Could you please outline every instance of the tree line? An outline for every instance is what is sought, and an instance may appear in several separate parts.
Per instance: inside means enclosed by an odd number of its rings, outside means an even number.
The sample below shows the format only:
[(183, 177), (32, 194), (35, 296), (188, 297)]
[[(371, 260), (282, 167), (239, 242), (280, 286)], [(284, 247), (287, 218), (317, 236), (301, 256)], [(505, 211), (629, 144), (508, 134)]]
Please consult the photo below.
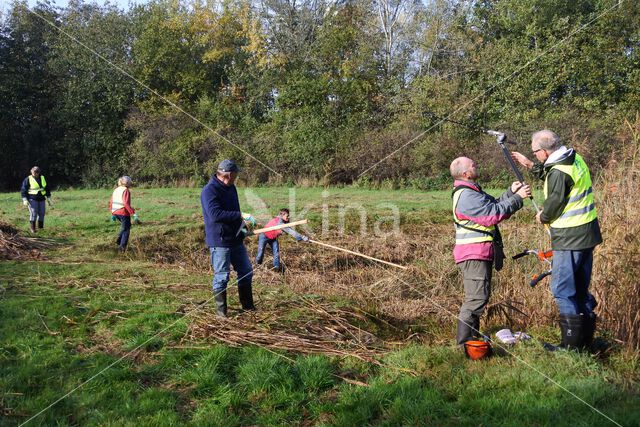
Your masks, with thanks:
[[(363, 185), (390, 184), (436, 189), (448, 183), (448, 163), (459, 154), (474, 156), (482, 165), (486, 180), (499, 180), (509, 175), (492, 138), (450, 123), (438, 124), (431, 114), (450, 117), (472, 127), (497, 128), (526, 143), (532, 131), (549, 126), (584, 153), (594, 165), (604, 165), (615, 146), (617, 132), (625, 118), (637, 114), (640, 104), (640, 2), (625, 0), (511, 0), (456, 1), (450, 0), (155, 0), (126, 10), (73, 0), (64, 9), (44, 2), (30, 8), (25, 2), (13, 2), (0, 21), (0, 188), (13, 191), (35, 163), (54, 185), (95, 186), (113, 184), (118, 175), (127, 173), (139, 181), (170, 184), (204, 183), (221, 158), (233, 157), (246, 167), (244, 176), (249, 183), (355, 183)], [(375, 165), (403, 145), (401, 150)]]

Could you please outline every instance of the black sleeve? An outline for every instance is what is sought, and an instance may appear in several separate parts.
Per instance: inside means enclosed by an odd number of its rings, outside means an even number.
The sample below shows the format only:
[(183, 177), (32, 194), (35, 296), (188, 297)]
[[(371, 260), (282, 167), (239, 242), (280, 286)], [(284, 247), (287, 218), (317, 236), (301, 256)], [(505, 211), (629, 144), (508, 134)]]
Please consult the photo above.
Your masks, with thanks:
[[(49, 198), (51, 195), (48, 184), (48, 182), (46, 186), (44, 186), (45, 193), (45, 197)], [(42, 187), (42, 177), (40, 180), (40, 184)]]
[(541, 222), (547, 224), (552, 222), (560, 216), (566, 205), (568, 203), (569, 195), (573, 187), (574, 183), (569, 175), (556, 170), (552, 170), (548, 173), (547, 180), (547, 185), (548, 193), (543, 206), (543, 211), (540, 216)]
[(28, 177), (24, 179), (21, 188), (21, 197), (24, 199), (28, 198), (28, 194), (29, 184)]
[(536, 161), (533, 166), (529, 171), (529, 175), (534, 179), (543, 180), (545, 179), (544, 165), (541, 163)]

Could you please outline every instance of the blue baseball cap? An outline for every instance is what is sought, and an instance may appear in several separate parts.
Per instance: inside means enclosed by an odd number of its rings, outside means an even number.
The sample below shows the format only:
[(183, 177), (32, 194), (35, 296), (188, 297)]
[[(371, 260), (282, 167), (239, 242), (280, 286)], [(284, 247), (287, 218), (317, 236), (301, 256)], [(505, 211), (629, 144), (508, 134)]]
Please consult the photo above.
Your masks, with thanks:
[(235, 162), (234, 160), (229, 159), (225, 159), (219, 163), (217, 170), (221, 172), (240, 172), (241, 170)]

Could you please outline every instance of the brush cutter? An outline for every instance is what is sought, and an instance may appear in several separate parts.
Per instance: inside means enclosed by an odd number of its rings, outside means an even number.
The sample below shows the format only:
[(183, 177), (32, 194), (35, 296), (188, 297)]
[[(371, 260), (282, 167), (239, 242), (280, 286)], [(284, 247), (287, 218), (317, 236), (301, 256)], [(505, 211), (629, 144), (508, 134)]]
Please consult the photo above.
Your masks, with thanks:
[(528, 255), (535, 255), (541, 262), (545, 262), (549, 266), (548, 270), (541, 273), (533, 276), (529, 284), (531, 287), (535, 287), (539, 282), (553, 273), (551, 268), (552, 264), (551, 259), (553, 255), (553, 251), (540, 251), (527, 249), (522, 252), (518, 254), (513, 256), (512, 259), (515, 260)]

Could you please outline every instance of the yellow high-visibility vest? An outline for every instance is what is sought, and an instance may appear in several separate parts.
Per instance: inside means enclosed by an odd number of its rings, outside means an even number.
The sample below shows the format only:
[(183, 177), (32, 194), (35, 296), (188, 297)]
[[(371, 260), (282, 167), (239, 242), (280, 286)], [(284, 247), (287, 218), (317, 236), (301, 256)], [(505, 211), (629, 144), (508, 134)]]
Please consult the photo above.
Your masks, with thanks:
[(127, 188), (126, 186), (118, 186), (114, 191), (112, 195), (112, 205), (111, 212), (113, 213), (119, 209), (123, 208), (124, 206), (124, 200), (123, 195)]
[(455, 211), (461, 194), (463, 190), (476, 191), (467, 187), (462, 187), (454, 190), (453, 197), (453, 215), (456, 232), (456, 245), (465, 244), (485, 242), (491, 242), (494, 240), (495, 226), (486, 227), (478, 224), (470, 220), (458, 220)]
[(46, 193), (45, 189), (47, 184), (46, 185), (46, 180), (44, 176), (42, 174), (40, 177), (42, 183), (42, 187), (41, 187), (39, 182), (31, 175), (29, 177), (29, 182), (30, 186), (28, 192), (29, 195), (36, 195), (40, 193), (45, 197)]
[[(569, 199), (560, 216), (549, 225), (553, 228), (568, 228), (575, 227), (589, 223), (597, 218), (592, 186), (589, 169), (581, 156), (576, 154), (573, 165), (554, 165), (551, 170), (556, 169), (568, 175), (572, 178), (574, 185), (569, 195)], [(545, 200), (548, 195), (548, 182), (545, 178), (544, 192)]]

